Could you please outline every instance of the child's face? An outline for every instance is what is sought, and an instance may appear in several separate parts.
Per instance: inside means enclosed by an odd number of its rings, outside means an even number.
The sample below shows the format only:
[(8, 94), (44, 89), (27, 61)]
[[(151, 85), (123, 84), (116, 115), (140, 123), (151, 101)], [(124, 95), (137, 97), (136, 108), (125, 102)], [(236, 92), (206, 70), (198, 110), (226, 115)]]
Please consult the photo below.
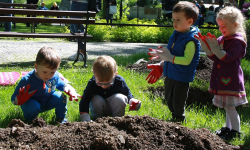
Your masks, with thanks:
[(191, 24), (192, 26), (193, 20), (192, 18), (188, 19), (186, 18), (185, 13), (186, 12), (182, 12), (182, 11), (180, 12), (173, 12), (172, 15), (173, 21), (173, 25), (176, 31), (184, 33), (188, 31), (189, 31)]
[(219, 27), (219, 29), (223, 36), (226, 37), (230, 36), (235, 34), (237, 30), (237, 24), (234, 24), (230, 22), (227, 20), (217, 19), (217, 23)]
[(48, 67), (41, 65), (37, 65), (35, 62), (35, 66), (34, 64), (36, 71), (37, 75), (44, 81), (47, 81), (53, 77), (59, 66), (57, 68), (53, 69), (47, 68)]
[(114, 79), (116, 75), (108, 81), (100, 81), (98, 77), (94, 75), (95, 77), (96, 84), (104, 89), (105, 89), (111, 86), (112, 84), (113, 86), (114, 80)]

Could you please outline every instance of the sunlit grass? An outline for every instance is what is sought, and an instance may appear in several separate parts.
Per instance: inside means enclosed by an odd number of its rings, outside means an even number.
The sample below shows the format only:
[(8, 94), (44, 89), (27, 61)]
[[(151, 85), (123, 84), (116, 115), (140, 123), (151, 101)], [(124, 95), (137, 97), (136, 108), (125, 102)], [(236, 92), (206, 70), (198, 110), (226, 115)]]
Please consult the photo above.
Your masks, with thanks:
[[(118, 65), (118, 74), (124, 77), (133, 95), (138, 99), (142, 101), (142, 108), (138, 111), (128, 111), (129, 106), (127, 106), (125, 115), (148, 115), (155, 118), (170, 121), (172, 116), (167, 106), (162, 103), (162, 99), (159, 97), (153, 97), (150, 93), (145, 91), (151, 86), (154, 87), (165, 85), (163, 79), (159, 80), (154, 84), (148, 84), (145, 79), (148, 74), (146, 73), (138, 73), (125, 68), (128, 64), (132, 64), (141, 58), (148, 60), (148, 56), (145, 54), (136, 54), (131, 56), (114, 56), (115, 59)], [(214, 133), (214, 131), (225, 125), (225, 109), (215, 109), (212, 105), (204, 106), (198, 106), (194, 104), (187, 107), (185, 112), (187, 121), (181, 124), (187, 127), (193, 129), (205, 128)], [(78, 93), (82, 94), (89, 80), (92, 76), (92, 64), (93, 60), (88, 60), (88, 68), (82, 68), (83, 63), (81, 62), (77, 63), (76, 66), (72, 66), (72, 62), (66, 63), (64, 61), (58, 71), (64, 75), (71, 83)], [(12, 119), (19, 119), (24, 120), (20, 106), (13, 105), (10, 98), (14, 91), (15, 86), (0, 86), (0, 127), (5, 128)], [(237, 108), (237, 110), (241, 117), (241, 130), (243, 133), (241, 140), (235, 140), (231, 141), (231, 144), (236, 145), (249, 145), (250, 141), (250, 131), (249, 126), (250, 118), (248, 117), (250, 112), (249, 105)], [(80, 121), (79, 110), (79, 102), (72, 101), (68, 101), (68, 110), (67, 117), (70, 122)], [(0, 65), (0, 72), (22, 71), (33, 70), (33, 63), (23, 63), (25, 64), (13, 65)], [(40, 114), (38, 115), (41, 117), (49, 124), (53, 122), (55, 118), (55, 114), (54, 109)], [(197, 87), (206, 92), (209, 85), (209, 82), (202, 82), (195, 79), (195, 81), (189, 85), (192, 87)], [(244, 68), (249, 62), (243, 60), (243, 64), (244, 71), (249, 68)], [(249, 91), (249, 81), (246, 84), (246, 91)], [(249, 75), (249, 72), (246, 70), (246, 74)]]

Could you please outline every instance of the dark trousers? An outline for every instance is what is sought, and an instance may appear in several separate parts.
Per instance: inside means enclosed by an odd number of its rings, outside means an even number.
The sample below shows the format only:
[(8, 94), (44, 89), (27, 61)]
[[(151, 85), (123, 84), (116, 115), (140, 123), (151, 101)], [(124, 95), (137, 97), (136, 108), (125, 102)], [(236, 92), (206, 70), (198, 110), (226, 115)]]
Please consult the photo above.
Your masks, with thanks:
[[(30, 23), (26, 23), (26, 27), (30, 27)], [(26, 9), (33, 9), (35, 8), (31, 8), (27, 7)], [(33, 3), (27, 2), (27, 4), (31, 4)], [(37, 23), (35, 23), (35, 27), (37, 27)], [(30, 17), (30, 15), (27, 15), (27, 17)], [(36, 17), (36, 15), (35, 15), (31, 17)]]
[(165, 100), (167, 103), (168, 107), (172, 114), (173, 120), (174, 121), (184, 121), (185, 119), (185, 106), (188, 95), (189, 87), (189, 83), (186, 83), (174, 80), (167, 77), (166, 77), (164, 82), (165, 90)]

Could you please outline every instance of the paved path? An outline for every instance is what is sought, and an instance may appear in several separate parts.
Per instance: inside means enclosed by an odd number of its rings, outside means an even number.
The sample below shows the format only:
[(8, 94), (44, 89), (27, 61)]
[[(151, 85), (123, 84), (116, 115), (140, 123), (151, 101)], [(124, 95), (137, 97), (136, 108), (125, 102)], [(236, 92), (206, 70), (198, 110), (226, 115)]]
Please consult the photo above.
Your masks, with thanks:
[[(42, 46), (47, 46), (52, 47), (58, 50), (62, 58), (62, 59), (66, 59), (70, 56), (76, 53), (77, 49), (77, 43), (75, 42), (70, 42), (61, 40), (45, 39), (36, 39), (33, 41), (28, 41), (24, 40), (20, 41), (8, 40), (1, 40), (0, 43), (0, 64), (2, 64), (14, 62), (24, 62), (35, 61), (36, 55), (40, 48), (44, 47)], [(160, 45), (166, 47), (167, 45), (168, 44), (152, 43), (133, 43), (111, 42), (87, 42), (87, 45), (88, 59), (94, 59), (98, 56), (103, 55), (129, 55), (137, 53), (147, 53), (149, 48), (156, 48)]]

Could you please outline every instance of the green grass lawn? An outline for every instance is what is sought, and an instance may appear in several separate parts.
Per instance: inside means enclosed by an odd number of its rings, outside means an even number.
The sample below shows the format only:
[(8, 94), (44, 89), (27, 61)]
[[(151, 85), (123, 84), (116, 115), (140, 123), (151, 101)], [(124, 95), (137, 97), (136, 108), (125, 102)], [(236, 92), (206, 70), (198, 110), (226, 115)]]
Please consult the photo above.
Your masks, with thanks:
[[(125, 56), (113, 56), (118, 64), (118, 74), (124, 77), (131, 91), (136, 98), (142, 101), (142, 108), (138, 111), (128, 111), (129, 107), (126, 108), (126, 115), (148, 115), (152, 117), (168, 121), (171, 119), (171, 115), (167, 106), (162, 103), (160, 98), (154, 98), (149, 93), (144, 91), (149, 87), (163, 86), (164, 83), (162, 79), (157, 81), (155, 84), (148, 84), (146, 80), (147, 74), (134, 72), (125, 68), (129, 63), (133, 63), (142, 58), (148, 58), (147, 54), (135, 54), (137, 55)], [(181, 125), (194, 129), (201, 128), (206, 128), (212, 132), (222, 127), (225, 123), (225, 113), (224, 109), (215, 109), (210, 106), (204, 106), (200, 107), (193, 105), (186, 108), (186, 112), (187, 122)], [(62, 62), (61, 66), (58, 71), (64, 75), (64, 77), (72, 82), (72, 86), (76, 89), (78, 93), (82, 94), (86, 86), (88, 81), (92, 76), (92, 64), (93, 60), (87, 60), (89, 68), (82, 68), (83, 63), (81, 62), (77, 63), (77, 66), (72, 66), (72, 62), (68, 63)], [(0, 86), (0, 127), (5, 128), (9, 124), (12, 119), (19, 119), (24, 120), (20, 106), (13, 105), (11, 102), (11, 96), (16, 86), (6, 86), (8, 87)], [(242, 145), (250, 147), (250, 130), (249, 126), (250, 120), (249, 116), (250, 112), (249, 105), (237, 107), (238, 112), (241, 117), (241, 130), (243, 133), (241, 140), (237, 139), (229, 142), (234, 145)], [(14, 64), (0, 65), (0, 72), (21, 71), (28, 71), (33, 69), (33, 61), (21, 64)], [(78, 102), (72, 101), (68, 101), (68, 112), (67, 117), (70, 122), (76, 121), (80, 121)], [(50, 110), (39, 115), (41, 117), (48, 123), (52, 123), (55, 117), (54, 110)], [(206, 91), (208, 87), (209, 83), (201, 82), (196, 79), (191, 85)], [(246, 75), (250, 73), (248, 68), (249, 62), (243, 59), (242, 63), (242, 67)], [(250, 89), (249, 85), (249, 81), (248, 80), (245, 85), (248, 94)]]
[[(36, 25), (38, 26), (35, 30), (36, 33), (59, 33), (63, 32), (64, 28), (64, 26), (57, 25), (41, 24)], [(28, 28), (26, 27), (26, 23), (16, 23), (16, 27), (15, 29), (13, 23), (12, 26), (12, 32), (16, 32), (31, 33), (31, 29), (30, 27)], [(1, 26), (0, 31), (4, 31), (4, 27), (2, 27)], [(37, 17), (41, 17), (43, 16), (39, 16)]]
[[(167, 106), (163, 104), (161, 98), (156, 98), (149, 94), (151, 93), (144, 91), (150, 87), (154, 87), (163, 86), (165, 82), (161, 79), (154, 84), (148, 84), (146, 80), (147, 74), (134, 72), (126, 69), (126, 67), (130, 62), (131, 64), (142, 58), (148, 58), (148, 54), (135, 54), (137, 55), (126, 56), (114, 56), (114, 57), (118, 64), (119, 70), (118, 68), (119, 75), (124, 77), (131, 91), (136, 98), (142, 101), (142, 108), (138, 111), (128, 111), (129, 108), (126, 109), (126, 115), (148, 115), (155, 118), (169, 121), (172, 117)], [(193, 105), (186, 108), (186, 114), (187, 122), (182, 124), (182, 125), (192, 129), (201, 128), (206, 128), (213, 133), (216, 130), (221, 128), (225, 123), (225, 113), (224, 109), (215, 109), (211, 106), (199, 106)], [(72, 62), (70, 63), (62, 62), (61, 66), (58, 71), (64, 75), (68, 79), (72, 82), (72, 86), (76, 89), (78, 93), (82, 94), (86, 86), (88, 81), (92, 76), (92, 72), (91, 68), (93, 60), (88, 60), (87, 62), (88, 68), (82, 68), (83, 62), (76, 63), (77, 66), (72, 66)], [(19, 119), (24, 120), (20, 106), (13, 105), (11, 102), (11, 97), (16, 86), (8, 86), (6, 87), (0, 86), (0, 128), (4, 128), (9, 124), (12, 119)], [(249, 126), (250, 120), (249, 115), (250, 113), (249, 104), (237, 107), (237, 111), (241, 117), (241, 130), (243, 134), (242, 138), (231, 141), (230, 144), (237, 145), (242, 145), (250, 149), (250, 130)], [(33, 69), (33, 62), (26, 62), (19, 64), (0, 64), (0, 72), (23, 71), (29, 71)], [(67, 32), (64, 26), (55, 26), (38, 24), (36, 31), (38, 33), (58, 33)], [(68, 106), (68, 112), (67, 117), (70, 122), (76, 121), (80, 121), (78, 102), (73, 102), (69, 101)], [(202, 82), (196, 79), (189, 85), (192, 87), (196, 87), (206, 92), (209, 85), (209, 82)], [(55, 117), (54, 110), (42, 113), (38, 116), (42, 117), (47, 123), (51, 124)], [(12, 28), (12, 32), (30, 32), (30, 28), (26, 28), (26, 24), (22, 23), (16, 23), (16, 29)], [(242, 59), (242, 68), (246, 76), (250, 76), (250, 70), (249, 66), (250, 62)], [(245, 81), (245, 86), (248, 98), (249, 99), (250, 88), (249, 81)], [(47, 9), (51, 6), (54, 1), (45, 1)], [(20, 38), (0, 38), (3, 43), (3, 39), (9, 39), (20, 40)], [(26, 39), (27, 40), (40, 40), (38, 39)], [(102, 30), (100, 26), (98, 32)], [(0, 31), (4, 30), (3, 26)], [(59, 5), (60, 1), (56, 1)], [(106, 30), (102, 31), (106, 33)], [(117, 34), (119, 33), (117, 29)]]

